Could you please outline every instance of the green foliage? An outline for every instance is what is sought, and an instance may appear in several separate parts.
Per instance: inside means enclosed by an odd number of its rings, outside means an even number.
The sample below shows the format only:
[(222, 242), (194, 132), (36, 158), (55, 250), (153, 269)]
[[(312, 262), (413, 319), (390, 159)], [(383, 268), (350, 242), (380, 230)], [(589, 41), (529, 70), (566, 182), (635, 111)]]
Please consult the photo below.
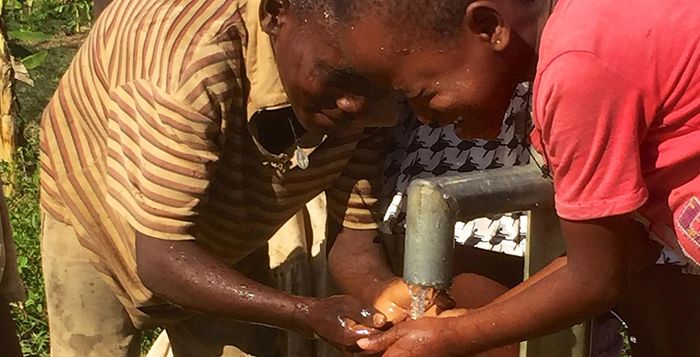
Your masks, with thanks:
[(15, 31), (8, 31), (8, 37), (13, 40), (26, 41), (45, 41), (50, 40), (53, 36), (50, 35), (43, 32), (37, 31), (17, 30)]
[(77, 44), (72, 44), (68, 45), (62, 42), (56, 42), (56, 47), (36, 46), (28, 46), (27, 50), (35, 53), (47, 51), (47, 60), (40, 66), (33, 69), (29, 69), (29, 73), (34, 82), (33, 87), (20, 82), (15, 84), (15, 92), (16, 92), (19, 110), (15, 118), (15, 122), (20, 134), (18, 141), (21, 146), (29, 145), (31, 134), (37, 131), (41, 115), (44, 109), (55, 90), (64, 72), (70, 63), (77, 49)]
[[(36, 169), (38, 158), (38, 134), (34, 133), (32, 137), (28, 138), (29, 144), (19, 148), (15, 157), (14, 174), (15, 194), (8, 198), (8, 207), (18, 254), (18, 266), (27, 290), (27, 300), (23, 303), (15, 305), (14, 313), (20, 335), (23, 353), (27, 356), (43, 356), (48, 354), (48, 329), (46, 320), (44, 288), (40, 260), (39, 238), (40, 222), (38, 173)], [(4, 176), (9, 174), (8, 164), (1, 165)]]
[(92, 0), (5, 0), (5, 16), (11, 28), (18, 30), (56, 34), (72, 34), (86, 31), (91, 23), (92, 19), (93, 4)]
[(48, 51), (42, 50), (26, 57), (21, 60), (21, 61), (25, 66), (28, 70), (37, 68), (46, 60), (48, 55)]

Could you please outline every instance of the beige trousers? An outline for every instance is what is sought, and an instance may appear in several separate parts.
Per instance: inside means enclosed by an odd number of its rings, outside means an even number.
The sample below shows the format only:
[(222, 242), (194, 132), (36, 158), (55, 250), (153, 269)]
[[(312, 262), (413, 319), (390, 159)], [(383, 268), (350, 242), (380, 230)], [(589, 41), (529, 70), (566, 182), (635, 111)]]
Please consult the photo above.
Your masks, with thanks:
[[(52, 357), (95, 356), (135, 357), (140, 355), (140, 333), (132, 323), (127, 311), (89, 261), (89, 252), (79, 244), (73, 229), (45, 214), (42, 229), (42, 260), (46, 287)], [(159, 337), (148, 356), (204, 357), (213, 356), (312, 356), (327, 348), (294, 333), (208, 316), (198, 316), (164, 326), (167, 333)], [(269, 266), (253, 267), (255, 271), (269, 276), (271, 285), (287, 292), (302, 295), (325, 295), (326, 286), (325, 251), (325, 196), (321, 195), (313, 200), (278, 231), (265, 248), (253, 255), (268, 254), (257, 261), (270, 261)], [(257, 259), (245, 259), (253, 263)]]

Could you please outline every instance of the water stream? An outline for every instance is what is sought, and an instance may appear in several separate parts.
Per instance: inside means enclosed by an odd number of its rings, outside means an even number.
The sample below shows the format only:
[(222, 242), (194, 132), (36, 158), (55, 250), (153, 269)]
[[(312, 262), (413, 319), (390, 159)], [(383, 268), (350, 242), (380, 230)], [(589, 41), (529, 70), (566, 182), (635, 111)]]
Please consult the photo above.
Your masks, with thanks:
[(424, 287), (409, 285), (409, 291), (412, 300), (411, 305), (411, 309), (410, 313), (411, 319), (415, 320), (423, 316), (425, 312), (427, 306), (429, 306), (431, 301), (434, 294), (434, 289), (430, 287)]

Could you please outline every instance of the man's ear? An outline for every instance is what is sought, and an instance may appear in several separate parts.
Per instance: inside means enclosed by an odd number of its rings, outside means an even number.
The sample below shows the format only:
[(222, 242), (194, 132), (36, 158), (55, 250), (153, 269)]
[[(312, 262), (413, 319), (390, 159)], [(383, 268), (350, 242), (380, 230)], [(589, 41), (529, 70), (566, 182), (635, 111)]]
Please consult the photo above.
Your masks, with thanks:
[(505, 24), (504, 18), (493, 3), (488, 1), (474, 1), (467, 7), (465, 15), (465, 22), (469, 30), (474, 34), (480, 37), (483, 41), (487, 42), (497, 51), (501, 51), (506, 48), (510, 40), (511, 28)]
[(260, 20), (263, 31), (272, 36), (278, 35), (280, 27), (281, 19), (288, 13), (290, 5), (288, 0), (262, 0), (260, 6)]

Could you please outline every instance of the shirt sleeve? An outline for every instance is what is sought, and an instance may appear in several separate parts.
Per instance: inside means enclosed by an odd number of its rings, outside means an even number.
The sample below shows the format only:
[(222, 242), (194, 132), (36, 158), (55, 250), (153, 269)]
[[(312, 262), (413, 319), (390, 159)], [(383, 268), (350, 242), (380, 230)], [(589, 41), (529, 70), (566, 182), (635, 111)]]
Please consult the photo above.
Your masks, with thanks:
[(542, 72), (536, 85), (535, 110), (537, 129), (533, 135), (533, 144), (544, 154), (553, 172), (556, 208), (560, 217), (572, 220), (587, 220), (629, 213), (642, 206), (649, 197), (642, 174), (639, 149), (648, 127), (645, 112), (644, 92), (631, 80), (607, 65), (591, 53), (583, 52), (566, 53), (556, 59)]
[(329, 217), (339, 223), (342, 223), (343, 227), (361, 230), (378, 229), (381, 218), (378, 209), (378, 201), (381, 193), (382, 181), (382, 172), (386, 153), (388, 132), (387, 128), (373, 129), (366, 130), (351, 157), (344, 171), (331, 189), (327, 191)]
[(159, 239), (174, 240), (194, 239), (189, 233), (196, 215), (196, 208), (204, 198), (209, 184), (213, 166), (221, 154), (216, 143), (221, 130), (219, 121), (211, 119), (192, 108), (184, 101), (176, 98), (146, 81), (135, 81), (124, 85), (111, 92), (108, 125), (108, 155), (106, 169), (108, 192), (108, 204), (129, 222), (133, 228), (142, 234)]

